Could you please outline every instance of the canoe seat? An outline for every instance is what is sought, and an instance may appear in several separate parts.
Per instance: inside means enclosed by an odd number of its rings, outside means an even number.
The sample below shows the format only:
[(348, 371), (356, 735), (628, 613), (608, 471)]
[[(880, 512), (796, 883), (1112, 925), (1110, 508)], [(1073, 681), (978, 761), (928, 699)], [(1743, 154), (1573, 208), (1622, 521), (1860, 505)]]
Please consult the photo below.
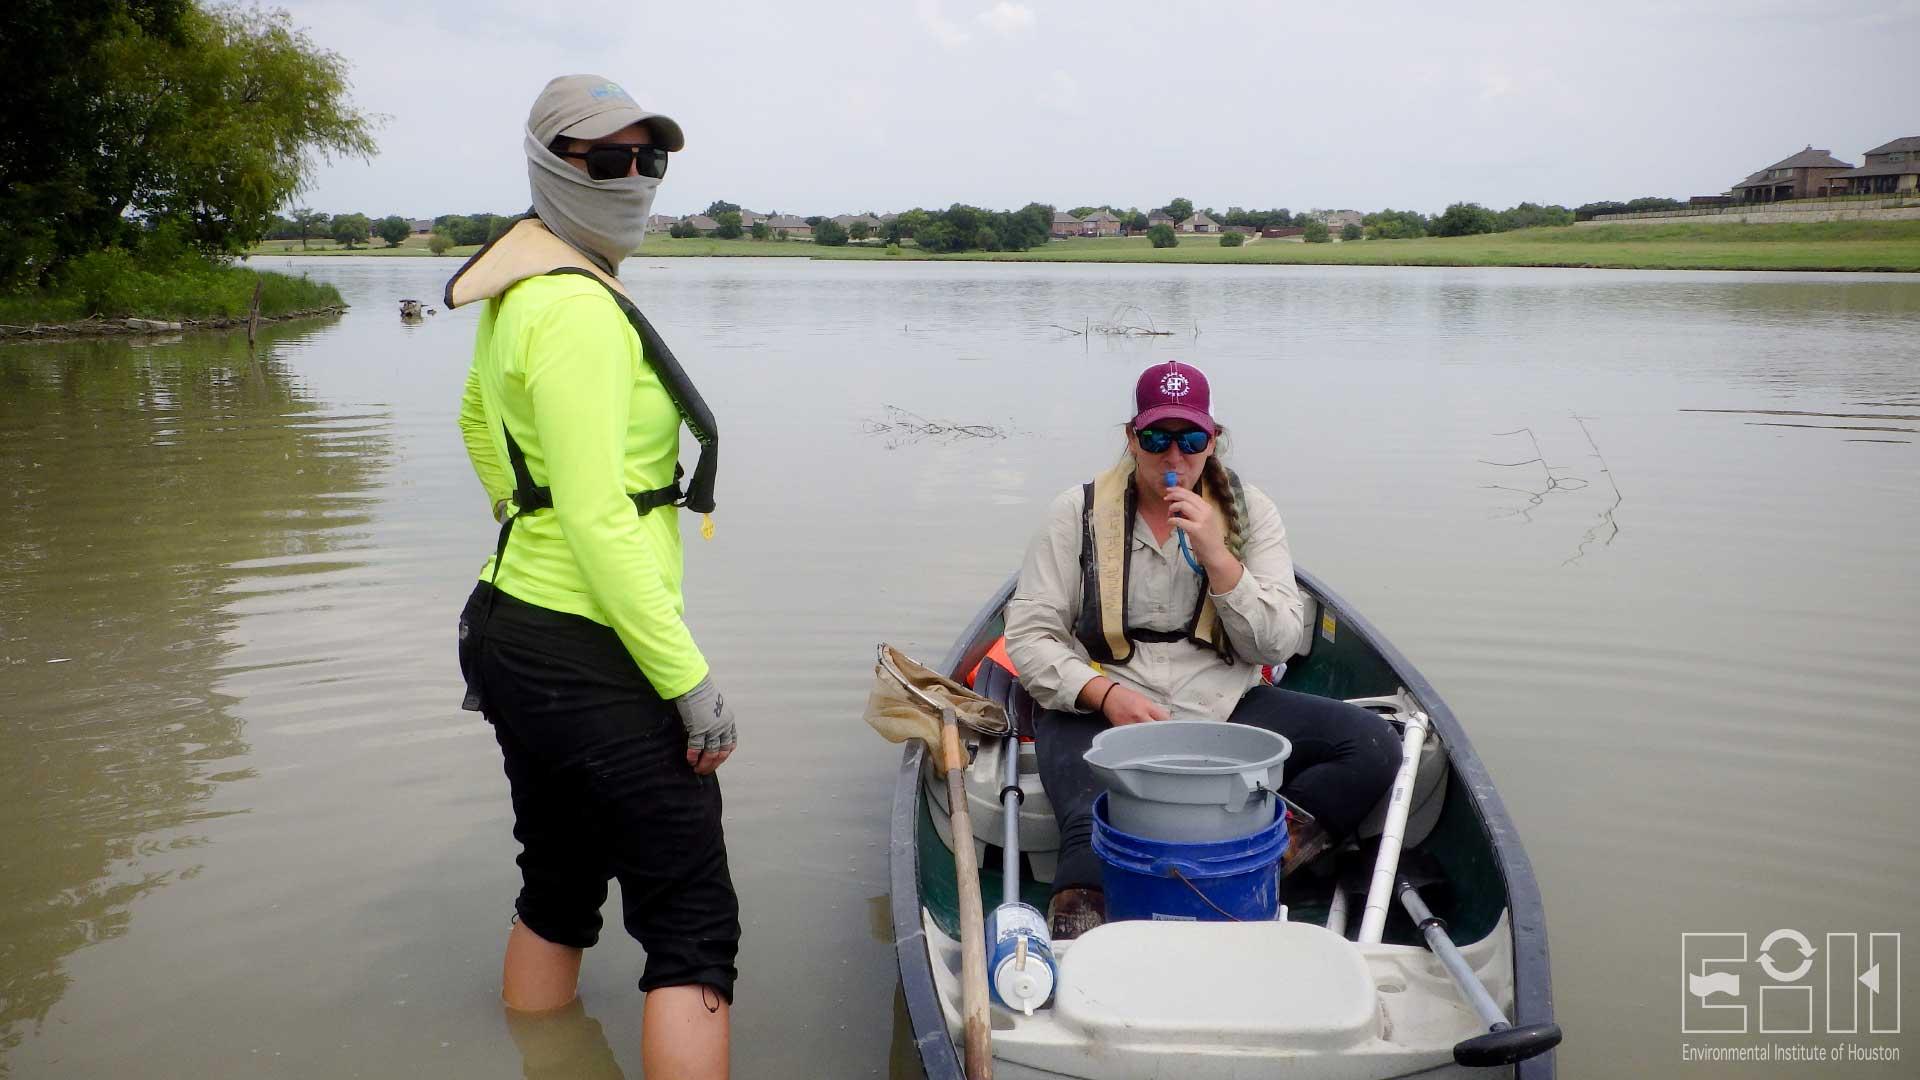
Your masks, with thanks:
[(1129, 921), (1106, 924), (1078, 938), (1062, 950), (1054, 1008), (1058, 1019), (1107, 1045), (1175, 1044), (1327, 1052), (1356, 1047), (1380, 1034), (1378, 996), (1359, 948), (1322, 927), (1308, 923), (1275, 922), (1239, 923)]

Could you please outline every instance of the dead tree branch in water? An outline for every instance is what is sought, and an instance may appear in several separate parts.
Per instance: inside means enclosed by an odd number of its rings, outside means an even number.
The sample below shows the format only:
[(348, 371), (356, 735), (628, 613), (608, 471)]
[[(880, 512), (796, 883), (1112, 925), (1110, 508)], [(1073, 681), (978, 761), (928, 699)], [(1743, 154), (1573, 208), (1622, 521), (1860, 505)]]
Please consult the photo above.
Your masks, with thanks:
[(1568, 470), (1552, 466), (1546, 461), (1536, 436), (1529, 426), (1509, 432), (1494, 433), (1495, 437), (1507, 437), (1523, 434), (1527, 436), (1534, 450), (1534, 457), (1517, 462), (1499, 462), (1479, 459), (1482, 464), (1506, 468), (1518, 468), (1538, 464), (1543, 472), (1544, 485), (1539, 491), (1496, 484), (1482, 485), (1489, 489), (1511, 491), (1528, 497), (1524, 506), (1509, 511), (1499, 516), (1518, 516), (1530, 524), (1532, 511), (1544, 503), (1546, 497), (1556, 491), (1576, 491), (1588, 486), (1586, 481), (1578, 477), (1558, 475)]
[[(1096, 334), (1107, 336), (1172, 336), (1172, 331), (1158, 329), (1146, 309), (1134, 304), (1125, 304), (1115, 309), (1104, 323), (1092, 323), (1089, 319), (1082, 329), (1077, 330), (1057, 323), (1048, 325), (1053, 328), (1078, 336), (1090, 336)], [(1129, 316), (1136, 316), (1138, 321), (1128, 322)]]
[(1615, 511), (1624, 501), (1624, 496), (1620, 490), (1612, 472), (1585, 422), (1586, 418), (1573, 413), (1573, 418), (1580, 427), (1600, 465), (1601, 472), (1606, 475), (1614, 495), (1614, 501), (1600, 513), (1594, 525), (1587, 530), (1572, 556), (1564, 561), (1562, 565), (1569, 565), (1583, 558), (1589, 546), (1597, 542), (1608, 548), (1621, 532), (1615, 516)]
[(989, 424), (962, 424), (951, 421), (931, 419), (891, 404), (884, 406), (885, 414), (881, 419), (867, 419), (862, 422), (865, 435), (885, 436), (888, 449), (930, 440), (949, 442), (960, 439), (1004, 439), (1008, 437), (1008, 430)]

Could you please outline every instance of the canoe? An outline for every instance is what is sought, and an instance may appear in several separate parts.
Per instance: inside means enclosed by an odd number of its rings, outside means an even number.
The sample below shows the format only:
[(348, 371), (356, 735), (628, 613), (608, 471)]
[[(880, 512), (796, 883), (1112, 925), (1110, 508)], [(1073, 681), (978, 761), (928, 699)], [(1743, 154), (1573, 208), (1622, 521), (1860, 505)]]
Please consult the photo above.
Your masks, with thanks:
[[(1492, 1068), (1469, 1068), (1454, 1061), (1454, 1045), (1486, 1031), (1397, 903), (1381, 944), (1354, 943), (1364, 896), (1348, 892), (1351, 917), (1343, 934), (1327, 928), (1338, 875), (1309, 870), (1283, 882), (1284, 919), (1270, 922), (1114, 922), (1055, 947), (1059, 978), (1053, 1000), (1030, 1016), (994, 1004), (991, 1017), (995, 1076), (1001, 1080), (1206, 1080), (1279, 1076), (1344, 1078), (1512, 1076), (1522, 1080), (1552, 1080), (1553, 1052)], [(1456, 717), (1427, 680), (1370, 623), (1304, 570), (1297, 575), (1306, 604), (1306, 640), (1277, 682), (1284, 688), (1357, 702), (1390, 718), (1420, 709), (1431, 719), (1407, 825), (1403, 865), (1426, 877), (1421, 892), (1496, 1003), (1516, 1027), (1554, 1020), (1542, 899), (1528, 857), (1490, 778)], [(909, 741), (898, 770), (892, 806), (890, 857), (891, 916), (906, 1017), (921, 1066), (930, 1080), (961, 1080), (958, 906), (944, 780), (936, 781), (922, 743)], [(1002, 740), (972, 736), (967, 786), (986, 910), (1000, 901), (1001, 835)], [(1059, 838), (1026, 745), (1021, 755), (1021, 896), (1044, 911)], [(1009, 579), (962, 633), (937, 670), (964, 682), (1003, 634)], [(1337, 866), (1370, 865), (1384, 806)]]

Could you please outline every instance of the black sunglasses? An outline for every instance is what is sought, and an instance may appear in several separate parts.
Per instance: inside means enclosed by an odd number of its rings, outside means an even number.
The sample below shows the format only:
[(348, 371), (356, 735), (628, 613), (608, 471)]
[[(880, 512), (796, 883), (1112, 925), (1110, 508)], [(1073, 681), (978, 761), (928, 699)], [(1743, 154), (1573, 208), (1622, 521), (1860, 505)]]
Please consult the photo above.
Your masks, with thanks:
[(630, 165), (637, 166), (638, 175), (657, 179), (665, 176), (668, 164), (668, 152), (665, 148), (651, 144), (602, 144), (583, 151), (555, 150), (557, 156), (584, 159), (588, 174), (593, 180), (609, 180), (627, 176)]
[(1177, 442), (1183, 453), (1191, 455), (1202, 453), (1211, 442), (1212, 436), (1207, 432), (1197, 428), (1175, 433), (1150, 427), (1137, 430), (1136, 436), (1142, 449), (1151, 454), (1163, 453)]

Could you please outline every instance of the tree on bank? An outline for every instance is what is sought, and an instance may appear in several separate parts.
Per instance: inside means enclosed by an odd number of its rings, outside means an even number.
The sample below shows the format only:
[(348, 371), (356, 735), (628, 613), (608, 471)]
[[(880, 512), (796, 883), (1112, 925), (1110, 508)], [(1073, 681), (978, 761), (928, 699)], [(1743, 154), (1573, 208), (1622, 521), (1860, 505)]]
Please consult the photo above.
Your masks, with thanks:
[(1331, 239), (1328, 227), (1325, 222), (1317, 218), (1310, 218), (1304, 226), (1303, 238), (1306, 243), (1328, 243)]
[(1147, 231), (1147, 236), (1153, 248), (1171, 248), (1177, 246), (1179, 242), (1179, 238), (1171, 226), (1162, 223), (1151, 226)]
[(739, 205), (723, 200), (715, 200), (703, 211), (704, 215), (718, 221), (722, 215), (730, 212), (737, 213), (742, 209)]
[(1497, 220), (1494, 213), (1477, 203), (1461, 202), (1452, 204), (1438, 217), (1432, 220), (1429, 230), (1431, 235), (1445, 237), (1483, 234), (1495, 232), (1497, 228)]
[(1351, 221), (1342, 226), (1341, 239), (1345, 241), (1355, 241), (1363, 239), (1364, 231), (1362, 225)]
[(813, 237), (815, 244), (834, 247), (847, 245), (849, 237), (848, 230), (830, 218), (822, 218), (814, 228)]
[(264, 236), (278, 208), (304, 187), (319, 159), (372, 156), (375, 118), (356, 109), (348, 99), (345, 59), (317, 46), (282, 13), (242, 8), (204, 8), (187, 0), (12, 0), (0, 31), (0, 205), (0, 283), (44, 283), (62, 262), (93, 250), (137, 246), (143, 235), (163, 228), (209, 256), (236, 252)]
[(310, 209), (301, 208), (293, 211), (291, 219), (296, 228), (303, 250), (307, 249), (309, 236), (324, 235), (330, 222), (330, 215)]
[(1178, 222), (1183, 221), (1192, 216), (1194, 209), (1192, 202), (1184, 197), (1178, 197), (1171, 200), (1164, 209), (1168, 215)]
[(736, 210), (724, 211), (716, 217), (718, 226), (712, 234), (719, 239), (739, 239), (743, 233), (741, 214)]
[(390, 248), (398, 246), (412, 234), (412, 228), (409, 220), (395, 215), (391, 215), (381, 219), (375, 226), (375, 232)]
[(367, 243), (370, 233), (370, 222), (364, 214), (337, 215), (332, 219), (331, 232), (332, 238), (350, 250), (357, 243)]
[(765, 220), (755, 221), (749, 231), (752, 238), (757, 241), (766, 241), (772, 239), (772, 230)]

